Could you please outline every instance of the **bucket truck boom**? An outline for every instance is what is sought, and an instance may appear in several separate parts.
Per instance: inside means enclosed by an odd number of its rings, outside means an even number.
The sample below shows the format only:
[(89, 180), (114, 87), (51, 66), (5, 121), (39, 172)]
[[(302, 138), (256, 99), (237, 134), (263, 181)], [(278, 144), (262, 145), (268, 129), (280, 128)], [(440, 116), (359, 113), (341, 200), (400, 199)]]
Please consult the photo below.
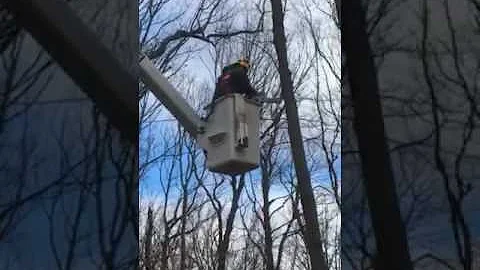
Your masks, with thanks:
[(170, 112), (179, 122), (192, 137), (196, 138), (199, 134), (203, 132), (206, 123), (197, 115), (193, 109), (168, 80), (156, 68), (146, 55), (142, 54), (140, 56), (140, 73), (142, 81), (149, 87), (149, 89), (155, 96)]

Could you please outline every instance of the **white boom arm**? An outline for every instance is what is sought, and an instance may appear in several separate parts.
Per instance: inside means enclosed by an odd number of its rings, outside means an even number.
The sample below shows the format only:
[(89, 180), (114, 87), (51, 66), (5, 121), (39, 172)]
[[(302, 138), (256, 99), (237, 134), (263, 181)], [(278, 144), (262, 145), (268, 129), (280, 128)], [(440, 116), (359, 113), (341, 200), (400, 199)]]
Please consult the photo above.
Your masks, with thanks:
[(140, 57), (140, 75), (142, 80), (149, 88), (155, 96), (170, 112), (179, 122), (192, 137), (197, 138), (198, 135), (203, 132), (206, 123), (196, 114), (194, 110), (180, 94), (156, 68), (148, 58), (148, 57), (142, 54)]

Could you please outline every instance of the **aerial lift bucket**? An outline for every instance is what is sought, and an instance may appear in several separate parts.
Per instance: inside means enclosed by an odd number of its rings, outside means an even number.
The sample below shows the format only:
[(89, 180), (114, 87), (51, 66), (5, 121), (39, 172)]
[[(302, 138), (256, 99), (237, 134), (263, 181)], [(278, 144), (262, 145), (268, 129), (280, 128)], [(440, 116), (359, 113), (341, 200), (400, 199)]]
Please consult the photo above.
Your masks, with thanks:
[(239, 94), (228, 94), (219, 99), (212, 104), (213, 110), (209, 116), (206, 123), (204, 132), (198, 138), (200, 144), (206, 152), (207, 168), (211, 171), (231, 175), (235, 175), (247, 172), (258, 167), (260, 159), (259, 140), (259, 132), (260, 104), (253, 100), (247, 99)]

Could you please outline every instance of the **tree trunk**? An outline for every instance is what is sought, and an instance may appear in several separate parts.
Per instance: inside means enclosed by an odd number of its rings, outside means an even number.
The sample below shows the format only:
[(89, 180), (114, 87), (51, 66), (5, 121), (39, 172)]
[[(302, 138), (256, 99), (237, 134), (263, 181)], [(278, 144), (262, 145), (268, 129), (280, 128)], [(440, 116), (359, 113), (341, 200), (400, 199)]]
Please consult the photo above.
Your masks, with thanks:
[(180, 246), (180, 266), (179, 270), (185, 270), (187, 269), (187, 265), (186, 260), (187, 260), (186, 239), (186, 230), (188, 203), (188, 191), (186, 186), (184, 186), (183, 189), (182, 210), (181, 225)]
[(234, 221), (239, 204), (240, 196), (244, 187), (245, 181), (243, 173), (240, 177), (237, 185), (235, 177), (232, 177), (233, 196), (231, 208), (227, 218), (225, 230), (224, 234), (221, 238), (219, 245), (217, 254), (218, 258), (218, 263), (217, 270), (226, 270), (226, 258), (230, 241), (230, 237), (233, 230)]
[(282, 96), (285, 102), (286, 111), (288, 126), (288, 131), (297, 180), (298, 191), (300, 195), (305, 223), (305, 242), (310, 259), (311, 265), (313, 270), (326, 270), (328, 269), (323, 251), (315, 199), (305, 155), (296, 101), (294, 95), (294, 88), (291, 73), (288, 67), (288, 62), (284, 24), (284, 16), (281, 0), (271, 0), (273, 25), (274, 44), (279, 64), (279, 69), (282, 92)]
[(154, 265), (152, 257), (152, 247), (151, 249), (153, 238), (153, 231), (154, 227), (153, 220), (153, 211), (151, 207), (149, 207), (148, 210), (147, 215), (146, 230), (145, 234), (144, 253), (144, 265), (146, 270), (152, 270), (154, 269)]
[(372, 58), (370, 46), (366, 30), (365, 13), (360, 1), (351, 1), (343, 5), (341, 17), (342, 31), (342, 44), (346, 57), (346, 70), (353, 103), (354, 125), (357, 137), (362, 166), (364, 187), (366, 191), (372, 224), (375, 235), (378, 254), (375, 263), (375, 269), (393, 269), (404, 270), (413, 269), (410, 257), (404, 224), (401, 217), (386, 139), (375, 65)]
[(262, 185), (263, 205), (262, 209), (263, 215), (263, 223), (264, 237), (265, 245), (264, 250), (266, 262), (265, 261), (266, 270), (274, 270), (273, 247), (273, 243), (272, 230), (270, 218), (270, 212), (269, 214), (270, 206), (269, 194), (270, 188), (270, 181), (269, 174), (268, 176), (265, 171), (262, 174)]
[(165, 230), (164, 238), (162, 242), (161, 243), (161, 254), (160, 265), (161, 265), (160, 269), (164, 270), (168, 270), (169, 269), (168, 262), (169, 257), (170, 239), (169, 240), (170, 233), (170, 229), (167, 227)]

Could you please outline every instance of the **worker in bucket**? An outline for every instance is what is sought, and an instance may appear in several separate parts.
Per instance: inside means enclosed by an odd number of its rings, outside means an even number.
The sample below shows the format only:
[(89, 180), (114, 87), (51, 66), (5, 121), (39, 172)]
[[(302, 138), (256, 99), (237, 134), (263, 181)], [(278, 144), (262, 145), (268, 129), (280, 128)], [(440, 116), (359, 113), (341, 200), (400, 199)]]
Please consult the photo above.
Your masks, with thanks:
[(204, 118), (207, 119), (213, 113), (215, 101), (227, 94), (234, 94), (232, 93), (244, 94), (246, 98), (253, 99), (259, 95), (251, 85), (247, 75), (250, 65), (248, 60), (244, 58), (241, 58), (236, 62), (223, 68), (222, 73), (218, 79), (216, 85), (215, 91), (206, 117)]
[(251, 98), (256, 97), (257, 93), (251, 85), (247, 75), (247, 73), (250, 67), (249, 61), (244, 58), (241, 58), (236, 62), (223, 68), (222, 73), (217, 82), (215, 92), (213, 97), (213, 101), (225, 95), (225, 94), (234, 93), (245, 94), (246, 98)]

